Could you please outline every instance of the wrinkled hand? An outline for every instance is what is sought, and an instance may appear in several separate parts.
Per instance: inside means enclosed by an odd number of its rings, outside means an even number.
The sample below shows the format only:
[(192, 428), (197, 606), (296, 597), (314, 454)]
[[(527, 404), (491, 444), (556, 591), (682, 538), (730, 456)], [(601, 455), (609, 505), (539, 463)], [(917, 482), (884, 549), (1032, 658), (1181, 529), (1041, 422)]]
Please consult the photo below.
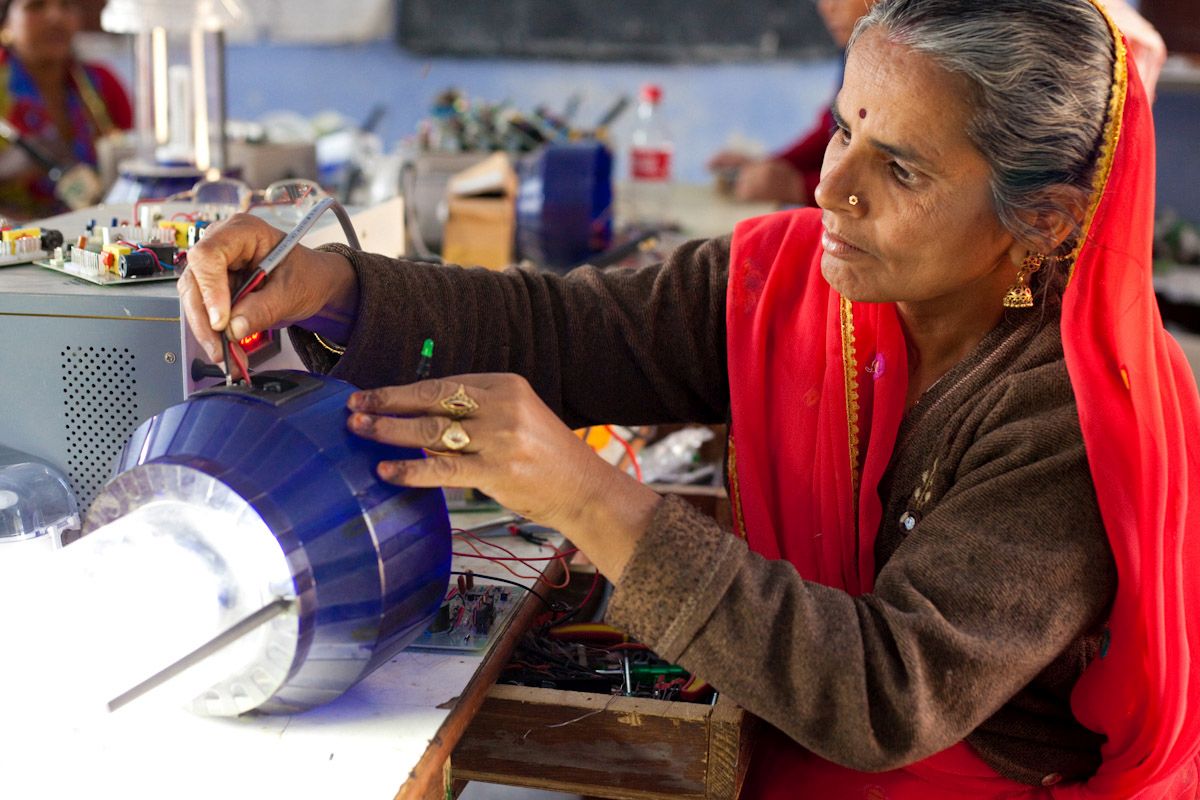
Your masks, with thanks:
[(800, 173), (788, 163), (778, 159), (767, 159), (744, 166), (739, 172), (734, 190), (735, 197), (744, 202), (756, 202), (763, 201), (794, 204), (805, 202), (803, 183)]
[(336, 253), (317, 252), (298, 245), (262, 286), (241, 300), (236, 309), (230, 309), (230, 296), (245, 274), (261, 261), (284, 237), (284, 233), (254, 215), (240, 214), (212, 226), (201, 240), (188, 251), (188, 266), (178, 281), (178, 290), (185, 315), (192, 332), (214, 362), (220, 363), (222, 352), (218, 332), (228, 327), (235, 338), (311, 318), (331, 306), (352, 306), (357, 295), (356, 275), (348, 262)]
[[(380, 462), (378, 476), (393, 484), (416, 487), (467, 487), (480, 489), (508, 509), (561, 532), (583, 549), (606, 575), (615, 580), (649, 522), (659, 495), (602, 460), (542, 402), (523, 378), (510, 374), (474, 374), (424, 381), (408, 385), (356, 392), (349, 400), (348, 428), (358, 436), (393, 445), (431, 450), (429, 459)], [(474, 407), (456, 422), (469, 440), (460, 450), (452, 451), (443, 438), (456, 421), (442, 401), (455, 395), (461, 386)]]

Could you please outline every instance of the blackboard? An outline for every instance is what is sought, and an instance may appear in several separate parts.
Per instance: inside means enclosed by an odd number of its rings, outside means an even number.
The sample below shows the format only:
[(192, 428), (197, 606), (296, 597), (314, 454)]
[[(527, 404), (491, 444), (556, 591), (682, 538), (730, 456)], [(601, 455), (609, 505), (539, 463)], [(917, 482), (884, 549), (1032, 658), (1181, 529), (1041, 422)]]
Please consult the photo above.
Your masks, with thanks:
[(398, 39), (403, 48), (422, 54), (468, 56), (623, 61), (725, 61), (816, 57), (837, 52), (818, 15), (815, 4), (806, 0), (528, 0), (399, 0)]

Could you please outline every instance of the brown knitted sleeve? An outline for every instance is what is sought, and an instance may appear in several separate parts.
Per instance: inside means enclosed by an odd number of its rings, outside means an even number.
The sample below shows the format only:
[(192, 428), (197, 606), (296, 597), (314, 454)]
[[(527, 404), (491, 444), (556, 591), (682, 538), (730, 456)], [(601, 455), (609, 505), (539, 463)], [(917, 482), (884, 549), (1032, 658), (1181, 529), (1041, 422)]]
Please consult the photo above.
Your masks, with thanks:
[(1031, 373), (1011, 382), (1021, 390), (1003, 393), (958, 469), (953, 489), (938, 502), (880, 570), (872, 593), (858, 597), (801, 579), (790, 562), (767, 560), (694, 510), (675, 500), (665, 500), (628, 563), (608, 609), (608, 621), (699, 675), (735, 701), (822, 757), (859, 770), (878, 771), (905, 766), (963, 739), (1027, 684), (1105, 613), (1116, 580), (1112, 559), (1100, 519), (1069, 387), (1064, 396), (1062, 377)]
[(497, 271), (401, 261), (340, 247), (332, 247), (348, 258), (357, 272), (360, 290), (357, 320), (344, 355), (336, 360), (305, 331), (292, 328), (292, 338), (307, 366), (366, 388), (412, 382), (424, 338), (435, 339), (432, 377), (481, 372), (512, 372), (524, 376), (547, 404), (573, 428), (596, 423), (644, 424), (674, 421), (724, 423), (729, 407), (725, 352), (725, 299), (730, 239), (690, 241), (676, 249), (663, 264), (639, 269), (583, 267), (564, 276), (520, 268)]

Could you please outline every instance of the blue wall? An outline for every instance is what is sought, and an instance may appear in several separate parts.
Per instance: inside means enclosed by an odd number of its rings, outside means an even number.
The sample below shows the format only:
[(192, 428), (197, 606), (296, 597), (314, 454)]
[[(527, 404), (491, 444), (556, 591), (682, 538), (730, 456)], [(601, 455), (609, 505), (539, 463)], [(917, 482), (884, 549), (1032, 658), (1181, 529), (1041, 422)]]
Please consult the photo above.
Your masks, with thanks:
[(1154, 106), (1157, 143), (1157, 201), (1160, 208), (1170, 208), (1183, 217), (1200, 225), (1200, 87), (1160, 88)]
[[(493, 102), (505, 100), (526, 111), (541, 103), (560, 110), (574, 91), (584, 96), (577, 121), (591, 124), (622, 92), (635, 97), (642, 83), (653, 81), (664, 87), (664, 111), (676, 144), (676, 178), (688, 182), (707, 181), (704, 163), (737, 130), (771, 148), (781, 147), (809, 127), (831, 98), (840, 68), (837, 60), (712, 65), (608, 64), (543, 61), (483, 60), (413, 57), (387, 41), (352, 46), (236, 45), (228, 53), (230, 116), (250, 120), (270, 111), (286, 109), (309, 115), (330, 108), (362, 121), (376, 102), (388, 107), (379, 131), (389, 149), (402, 137), (412, 134), (436, 95), (447, 87), (459, 87), (470, 97)], [(623, 142), (633, 121), (632, 108), (614, 125), (613, 136)]]
[[(351, 46), (315, 46), (264, 44), (232, 46), (228, 55), (230, 116), (251, 120), (271, 111), (287, 109), (310, 115), (331, 108), (360, 121), (377, 102), (388, 108), (379, 130), (389, 150), (401, 138), (412, 134), (440, 90), (457, 86), (471, 97), (492, 102), (506, 100), (526, 111), (541, 103), (560, 110), (574, 91), (585, 98), (577, 120), (593, 122), (622, 92), (635, 96), (641, 84), (653, 80), (664, 87), (664, 109), (676, 143), (676, 176), (687, 183), (709, 180), (703, 163), (737, 131), (774, 150), (808, 128), (832, 96), (839, 73), (838, 60), (726, 64), (603, 64), (545, 61), (483, 60), (413, 57), (387, 41)], [(1159, 204), (1200, 223), (1200, 92), (1193, 89), (1163, 89), (1155, 106), (1159, 145)], [(626, 141), (634, 114), (630, 110), (613, 129), (616, 142)], [(624, 160), (619, 159), (617, 169), (623, 176)]]

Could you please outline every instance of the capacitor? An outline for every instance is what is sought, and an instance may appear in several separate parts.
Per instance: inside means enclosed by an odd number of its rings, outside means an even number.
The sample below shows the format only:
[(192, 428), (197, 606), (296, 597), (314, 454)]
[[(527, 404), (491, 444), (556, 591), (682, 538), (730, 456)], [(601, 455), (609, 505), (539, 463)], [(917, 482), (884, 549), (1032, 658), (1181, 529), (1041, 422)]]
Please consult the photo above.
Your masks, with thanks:
[(64, 242), (64, 238), (61, 231), (53, 229), (45, 229), (41, 232), (40, 241), (41, 250), (52, 251), (61, 246)]
[(120, 257), (119, 268), (119, 274), (121, 278), (142, 277), (153, 275), (161, 269), (153, 253), (132, 252)]

